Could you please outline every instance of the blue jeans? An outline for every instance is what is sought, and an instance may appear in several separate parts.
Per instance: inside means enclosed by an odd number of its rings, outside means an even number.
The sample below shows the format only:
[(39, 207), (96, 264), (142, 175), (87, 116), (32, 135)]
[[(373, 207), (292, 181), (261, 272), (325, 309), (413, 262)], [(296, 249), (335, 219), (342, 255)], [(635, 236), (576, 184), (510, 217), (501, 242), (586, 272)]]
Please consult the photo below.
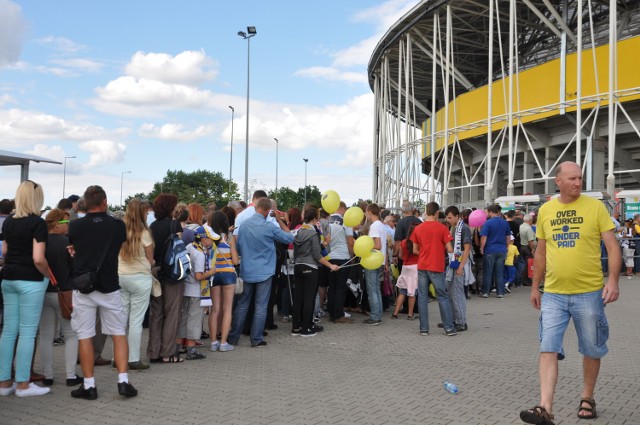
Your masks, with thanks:
[(239, 298), (235, 309), (233, 313), (232, 328), (227, 340), (233, 345), (237, 344), (239, 338), (244, 326), (244, 324), (253, 294), (255, 291), (255, 306), (250, 335), (251, 345), (254, 346), (262, 342), (267, 313), (268, 303), (271, 291), (272, 277), (270, 277), (264, 281), (252, 283), (245, 282), (243, 291)]
[(564, 359), (564, 352), (562, 344), (564, 334), (570, 319), (573, 319), (578, 338), (579, 352), (585, 356), (596, 359), (602, 358), (608, 351), (606, 343), (609, 336), (609, 328), (607, 319), (605, 315), (601, 289), (593, 292), (568, 295), (564, 294), (546, 293), (542, 295), (540, 320), (539, 324), (540, 338), (540, 352), (553, 352), (558, 353), (558, 359)]
[(381, 320), (383, 310), (380, 283), (380, 279), (383, 267), (372, 270), (364, 269), (364, 273), (366, 284), (366, 288), (370, 309), (370, 320)]
[(418, 303), (420, 323), (420, 332), (429, 331), (428, 310), (428, 290), (430, 281), (434, 285), (442, 322), (445, 330), (454, 330), (453, 317), (453, 310), (446, 289), (445, 276), (445, 272), (435, 272), (424, 270), (418, 270)]
[(3, 330), (0, 340), (0, 381), (10, 381), (14, 354), (15, 341), (18, 340), (16, 352), (16, 368), (15, 382), (29, 382), (31, 365), (33, 355), (35, 339), (43, 306), (46, 289), (48, 285), (48, 279), (44, 277), (44, 281), (3, 280), (2, 285), (2, 291), (4, 299), (4, 321)]
[(497, 293), (497, 295), (504, 295), (505, 291), (504, 286), (504, 264), (506, 257), (506, 252), (496, 253), (484, 254), (484, 270), (482, 290), (482, 294), (488, 294), (491, 289), (492, 282), (495, 281)]
[(517, 257), (515, 262), (516, 270), (515, 282), (515, 286), (522, 286), (523, 282), (523, 273), (527, 266), (527, 260), (522, 254)]

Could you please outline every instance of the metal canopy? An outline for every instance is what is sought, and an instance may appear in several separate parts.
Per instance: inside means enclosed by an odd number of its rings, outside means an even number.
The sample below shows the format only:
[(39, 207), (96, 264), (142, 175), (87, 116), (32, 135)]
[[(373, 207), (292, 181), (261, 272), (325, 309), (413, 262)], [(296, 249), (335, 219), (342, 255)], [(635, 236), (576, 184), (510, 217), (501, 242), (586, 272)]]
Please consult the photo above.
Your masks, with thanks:
[(0, 166), (13, 166), (17, 165), (21, 166), (21, 181), (27, 180), (29, 177), (29, 168), (30, 162), (47, 163), (62, 165), (62, 162), (38, 156), (30, 154), (25, 154), (3, 150), (0, 150)]

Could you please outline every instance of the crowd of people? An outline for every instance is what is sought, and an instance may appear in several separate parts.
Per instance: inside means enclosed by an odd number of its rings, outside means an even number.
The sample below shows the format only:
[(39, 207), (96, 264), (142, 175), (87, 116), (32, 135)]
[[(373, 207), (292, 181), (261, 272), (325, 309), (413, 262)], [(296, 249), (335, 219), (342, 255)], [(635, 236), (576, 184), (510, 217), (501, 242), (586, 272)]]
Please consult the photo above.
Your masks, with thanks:
[[(494, 294), (501, 301), (514, 287), (543, 285), (544, 279), (533, 277), (532, 266), (538, 245), (536, 215), (515, 209), (502, 214), (499, 205), (489, 205), (485, 211), (487, 219), (481, 227), (470, 227), (471, 211), (429, 202), (422, 211), (405, 200), (397, 214), (376, 204), (359, 203), (366, 216), (358, 227), (345, 227), (343, 217), (348, 207), (343, 201), (331, 215), (313, 203), (279, 212), (277, 203), (261, 190), (254, 192), (250, 205), (235, 200), (224, 206), (179, 203), (178, 195), (162, 193), (151, 202), (133, 197), (120, 213), (108, 213), (106, 193), (99, 185), (89, 186), (81, 198), (75, 195), (60, 201), (57, 208), (41, 213), (44, 198), (41, 184), (27, 180), (19, 185), (15, 199), (0, 201), (4, 266), (2, 270), (3, 326), (0, 341), (0, 395), (34, 396), (48, 393), (54, 380), (52, 345), (61, 334), (64, 339), (66, 386), (80, 386), (71, 392), (72, 397), (93, 400), (98, 397), (93, 366), (111, 365), (118, 370), (118, 394), (132, 398), (138, 392), (129, 381), (128, 371), (150, 369), (141, 356), (143, 326), (148, 326), (147, 357), (150, 363), (174, 364), (206, 358), (206, 347), (212, 352), (233, 352), (243, 334), (248, 336), (251, 347), (266, 347), (268, 331), (288, 323), (293, 337), (312, 337), (323, 331), (322, 320), (345, 325), (355, 323), (354, 314), (365, 313), (364, 325), (380, 326), (385, 310), (394, 321), (404, 314), (412, 322), (417, 311), (420, 335), (429, 335), (428, 303), (435, 299), (441, 316), (438, 325), (448, 337), (467, 330), (467, 302), (473, 294), (485, 299)], [(354, 241), (367, 234), (384, 257), (383, 264), (373, 269), (362, 268), (354, 253)], [(32, 365), (36, 337), (43, 370), (42, 386), (36, 385)], [(113, 361), (102, 357), (106, 334), (113, 338)], [(635, 228), (627, 224), (625, 256), (630, 255)], [(82, 376), (77, 374), (76, 359), (80, 360)], [(629, 267), (628, 274), (636, 271), (632, 260)], [(208, 348), (201, 340), (212, 339)], [(172, 265), (168, 254), (176, 254)]]

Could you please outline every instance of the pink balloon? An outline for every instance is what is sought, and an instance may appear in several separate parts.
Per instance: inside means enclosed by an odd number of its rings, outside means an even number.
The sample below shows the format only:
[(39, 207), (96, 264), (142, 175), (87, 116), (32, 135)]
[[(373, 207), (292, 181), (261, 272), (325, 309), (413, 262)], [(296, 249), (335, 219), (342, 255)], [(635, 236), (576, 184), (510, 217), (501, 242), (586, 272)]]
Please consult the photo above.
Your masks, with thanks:
[(485, 212), (482, 210), (475, 210), (470, 214), (469, 219), (469, 226), (474, 227), (481, 227), (486, 221), (487, 220)]

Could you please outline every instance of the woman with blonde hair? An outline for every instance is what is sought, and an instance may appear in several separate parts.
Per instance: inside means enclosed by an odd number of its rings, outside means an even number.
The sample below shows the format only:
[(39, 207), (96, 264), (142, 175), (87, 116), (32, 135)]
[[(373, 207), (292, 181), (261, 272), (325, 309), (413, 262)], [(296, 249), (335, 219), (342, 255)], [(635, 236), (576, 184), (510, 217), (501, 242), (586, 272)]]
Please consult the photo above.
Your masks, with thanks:
[(128, 341), (129, 351), (128, 365), (130, 370), (146, 370), (150, 366), (140, 361), (140, 353), (142, 330), (142, 325), (145, 313), (149, 305), (152, 282), (151, 268), (154, 264), (154, 243), (146, 223), (146, 218), (149, 205), (147, 201), (142, 201), (138, 198), (132, 198), (127, 205), (124, 220), (126, 227), (127, 237), (120, 250), (118, 271), (119, 275), (124, 312), (128, 315), (129, 319)]
[(55, 333), (55, 325), (56, 317), (61, 317), (60, 324), (65, 340), (65, 346), (66, 386), (76, 386), (83, 383), (83, 379), (76, 374), (76, 363), (78, 356), (78, 340), (76, 332), (71, 328), (70, 316), (62, 317), (58, 292), (64, 292), (70, 296), (73, 289), (68, 278), (71, 270), (72, 260), (68, 250), (69, 242), (67, 235), (70, 216), (70, 212), (56, 208), (50, 211), (45, 219), (48, 230), (48, 236), (45, 253), (46, 258), (55, 281), (50, 282), (47, 288), (40, 321), (40, 328), (38, 340), (41, 359), (45, 378), (43, 382), (46, 386), (52, 385), (54, 376), (53, 361), (53, 344)]
[[(46, 242), (48, 237), (46, 223), (39, 215), (44, 202), (44, 198), (42, 186), (30, 180), (26, 180), (19, 185), (15, 196), (16, 210), (14, 215), (6, 218), (2, 226), (3, 239), (2, 252), (5, 262), (3, 273), (2, 291), (4, 299), (4, 321), (0, 344), (0, 396), (6, 396), (15, 393), (19, 397), (36, 396), (48, 393), (51, 388), (41, 387), (29, 382), (31, 364), (34, 348), (35, 339), (42, 310), (45, 293), (48, 284), (49, 268), (45, 255)], [(11, 372), (15, 350), (16, 357), (15, 381), (11, 381)]]

